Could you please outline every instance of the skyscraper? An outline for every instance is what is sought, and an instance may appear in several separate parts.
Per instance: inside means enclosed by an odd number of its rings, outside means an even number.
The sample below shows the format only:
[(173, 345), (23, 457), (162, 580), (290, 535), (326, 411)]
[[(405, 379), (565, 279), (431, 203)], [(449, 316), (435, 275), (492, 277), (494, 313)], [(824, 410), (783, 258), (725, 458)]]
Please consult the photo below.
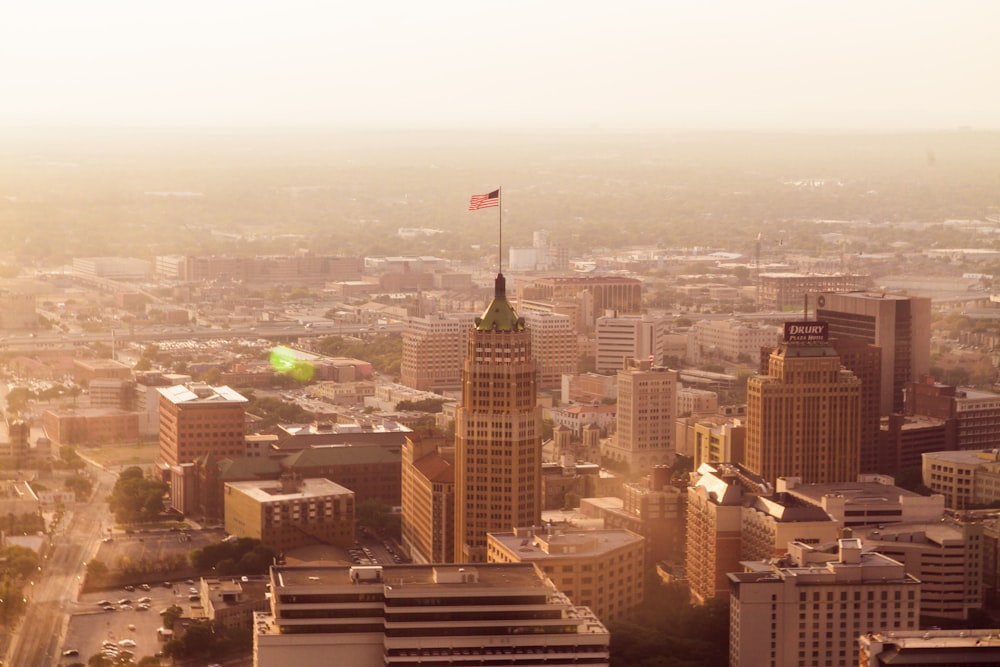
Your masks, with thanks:
[(748, 381), (745, 456), (745, 466), (773, 485), (778, 477), (795, 476), (807, 483), (854, 481), (859, 473), (861, 424), (861, 382), (852, 372), (842, 367), (840, 357), (828, 341), (826, 325), (821, 322), (792, 322), (785, 325), (785, 341), (770, 355), (768, 375), (751, 377)]
[(514, 527), (540, 525), (541, 481), (541, 410), (536, 404), (536, 370), (532, 355), (530, 333), (507, 299), (505, 279), (501, 272), (496, 278), (494, 298), (471, 331), (463, 371), (463, 399), (456, 413), (455, 465), (455, 558), (457, 562), (474, 563), (486, 562), (487, 532), (510, 532)]
[(602, 455), (627, 466), (630, 473), (645, 472), (655, 465), (672, 465), (676, 454), (675, 440), (676, 396), (678, 382), (677, 371), (653, 364), (648, 360), (624, 359), (624, 368), (618, 371), (618, 404), (617, 431), (614, 437), (602, 446)]
[(816, 320), (828, 322), (830, 338), (857, 338), (882, 348), (880, 415), (903, 411), (903, 393), (906, 383), (917, 380), (930, 371), (930, 298), (888, 294), (880, 292), (851, 292), (847, 293), (821, 293), (816, 298)]

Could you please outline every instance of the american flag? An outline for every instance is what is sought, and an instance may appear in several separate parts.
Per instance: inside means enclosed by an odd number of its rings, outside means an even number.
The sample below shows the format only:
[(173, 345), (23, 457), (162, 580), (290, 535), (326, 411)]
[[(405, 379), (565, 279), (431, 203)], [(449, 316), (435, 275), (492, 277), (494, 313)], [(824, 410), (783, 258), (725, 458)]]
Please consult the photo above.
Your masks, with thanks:
[(473, 195), (470, 200), (469, 210), (476, 210), (484, 208), (499, 206), (500, 199), (499, 197), (500, 189), (484, 194)]

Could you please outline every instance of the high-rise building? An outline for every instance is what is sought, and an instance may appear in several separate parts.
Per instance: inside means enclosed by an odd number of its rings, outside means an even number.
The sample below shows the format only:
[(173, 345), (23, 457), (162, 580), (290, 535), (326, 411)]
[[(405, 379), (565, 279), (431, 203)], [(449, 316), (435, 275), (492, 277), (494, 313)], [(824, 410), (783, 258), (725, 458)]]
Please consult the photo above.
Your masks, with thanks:
[(417, 563), (449, 563), (454, 561), (454, 442), (450, 442), (447, 448), (443, 437), (431, 437), (415, 433), (408, 436), (402, 448), (401, 495), (401, 540), (406, 553)]
[(644, 360), (626, 359), (624, 366), (618, 373), (618, 399), (617, 432), (611, 440), (604, 444), (602, 454), (614, 461), (626, 465), (631, 473), (643, 472), (655, 465), (672, 465), (676, 453), (675, 442), (676, 394), (678, 385), (677, 372)]
[(948, 447), (965, 450), (991, 450), (1000, 447), (1000, 397), (995, 393), (935, 383), (928, 378), (923, 382), (908, 383), (905, 391), (904, 412), (908, 415), (916, 415), (944, 420), (950, 441)]
[(745, 455), (745, 466), (773, 485), (779, 477), (796, 476), (808, 483), (850, 481), (858, 477), (860, 452), (861, 382), (852, 372), (843, 368), (839, 356), (826, 338), (826, 329), (822, 322), (786, 323), (785, 341), (770, 356), (768, 374), (748, 379)]
[(890, 474), (896, 471), (894, 454), (880, 436), (881, 348), (856, 338), (834, 338), (830, 341), (840, 358), (842, 365), (853, 373), (861, 382), (860, 440), (859, 444), (860, 472)]
[(486, 562), (487, 533), (509, 531), (515, 527), (539, 525), (541, 508), (541, 410), (536, 401), (536, 369), (532, 354), (530, 333), (507, 299), (504, 275), (497, 274), (494, 298), (470, 332), (463, 372), (462, 403), (456, 411), (455, 470), (455, 560), (464, 563)]
[(730, 667), (850, 667), (858, 664), (857, 637), (869, 631), (915, 630), (919, 627), (921, 582), (906, 572), (902, 564), (886, 556), (863, 549), (860, 538), (839, 538), (835, 551), (817, 548), (798, 542), (789, 545), (788, 555), (777, 563), (773, 561), (743, 562), (748, 571), (730, 573)]
[(415, 667), (419, 665), (584, 665), (609, 666), (609, 632), (588, 608), (575, 605), (531, 563), (466, 565), (420, 565), (271, 567), (271, 611), (254, 615), (253, 664), (257, 667), (330, 665), (332, 661), (353, 667)]
[(400, 366), (400, 383), (419, 390), (432, 391), (460, 386), (464, 352), (467, 346), (466, 337), (474, 318), (474, 314), (439, 314), (428, 317), (409, 318), (402, 334), (403, 345)]
[(839, 293), (823, 292), (816, 296), (816, 321), (828, 322), (830, 338), (857, 338), (882, 348), (880, 414), (885, 415), (903, 410), (903, 392), (907, 383), (918, 379), (929, 372), (930, 360), (930, 337), (931, 303), (930, 298), (887, 294), (880, 292), (853, 292)]
[(157, 388), (160, 395), (160, 418), (158, 467), (164, 472), (172, 466), (190, 462), (209, 453), (219, 457), (232, 457), (243, 456), (245, 451), (246, 418), (245, 409), (247, 399), (227, 386), (213, 387), (203, 383), (188, 384)]
[(597, 318), (595, 332), (595, 369), (599, 372), (611, 372), (622, 368), (625, 359), (650, 359), (662, 364), (663, 350), (663, 337), (665, 333), (665, 323), (663, 319), (646, 316), (628, 316), (606, 315)]
[(990, 667), (1000, 664), (1000, 644), (997, 640), (1000, 630), (993, 628), (951, 629), (865, 632), (858, 639), (859, 646), (858, 659), (854, 664), (878, 667), (937, 664), (942, 665), (960, 665), (967, 667), (982, 665)]
[(579, 365), (578, 338), (577, 330), (570, 316), (556, 313), (532, 311), (523, 313), (527, 328), (531, 335), (532, 347), (532, 355), (536, 363), (538, 388), (543, 389), (560, 388), (563, 375), (571, 375), (576, 373)]

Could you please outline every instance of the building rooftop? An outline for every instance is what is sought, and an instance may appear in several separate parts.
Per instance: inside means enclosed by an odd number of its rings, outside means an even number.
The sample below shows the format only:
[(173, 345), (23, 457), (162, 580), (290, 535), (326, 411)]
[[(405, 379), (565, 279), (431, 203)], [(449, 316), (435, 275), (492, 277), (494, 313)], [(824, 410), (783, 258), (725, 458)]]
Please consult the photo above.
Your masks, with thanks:
[(549, 533), (544, 527), (538, 527), (531, 531), (519, 530), (513, 533), (490, 533), (491, 538), (516, 555), (522, 562), (564, 557), (579, 558), (585, 556), (599, 556), (642, 541), (642, 537), (628, 531), (619, 529), (574, 531), (555, 530)]
[(353, 494), (349, 489), (323, 478), (295, 480), (295, 485), (283, 486), (280, 480), (245, 481), (226, 482), (226, 486), (240, 491), (260, 503), (273, 502), (313, 497)]
[(234, 390), (227, 386), (213, 387), (203, 383), (190, 383), (186, 385), (176, 385), (157, 389), (161, 396), (175, 404), (185, 404), (238, 403), (248, 403), (247, 399)]
[[(272, 568), (272, 579), (278, 587), (352, 586), (357, 584), (352, 578), (352, 572), (379, 573), (377, 583), (392, 586), (414, 586), (435, 587), (444, 585), (451, 586), (467, 586), (470, 582), (452, 581), (455, 577), (446, 576), (464, 573), (474, 574), (474, 586), (478, 588), (535, 588), (540, 592), (551, 590), (532, 564), (512, 564), (464, 565), (389, 565), (361, 567), (341, 566), (281, 566)], [(366, 581), (363, 575), (360, 580)]]

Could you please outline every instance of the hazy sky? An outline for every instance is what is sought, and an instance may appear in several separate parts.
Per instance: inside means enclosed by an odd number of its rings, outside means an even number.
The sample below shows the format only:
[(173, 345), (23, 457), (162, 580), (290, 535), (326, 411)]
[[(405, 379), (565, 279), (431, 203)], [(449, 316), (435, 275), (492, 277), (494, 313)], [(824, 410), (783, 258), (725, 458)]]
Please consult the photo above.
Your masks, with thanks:
[(1000, 0), (831, 0), (827, 2), (751, 0), (561, 1), (426, 0), (422, 2), (373, 0), (38, 0), (6, 3), (0, 17), (0, 125), (98, 124), (105, 125), (328, 125), (731, 128), (885, 128), (1000, 128)]

